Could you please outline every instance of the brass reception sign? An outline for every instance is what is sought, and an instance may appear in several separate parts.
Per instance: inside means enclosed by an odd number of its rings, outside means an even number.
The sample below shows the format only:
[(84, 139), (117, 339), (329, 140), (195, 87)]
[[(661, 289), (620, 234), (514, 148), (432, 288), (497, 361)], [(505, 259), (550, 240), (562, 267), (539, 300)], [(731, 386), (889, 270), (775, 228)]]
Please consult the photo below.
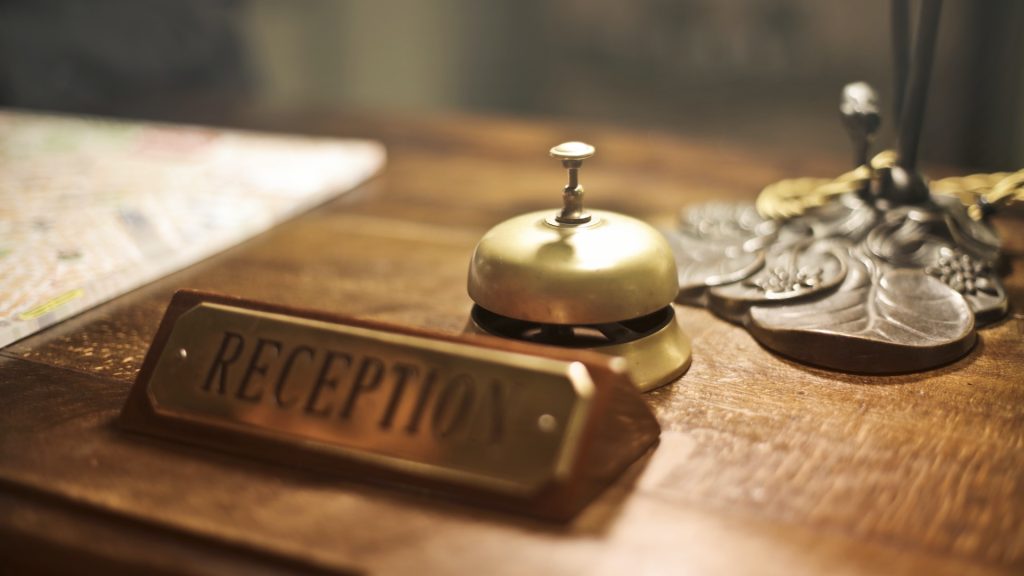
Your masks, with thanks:
[[(127, 428), (291, 463), (392, 482), (396, 481), (511, 500), (533, 500), (557, 487), (571, 485), (582, 469), (579, 461), (608, 411), (609, 385), (596, 383), (592, 366), (576, 360), (491, 347), (474, 342), (389, 329), (222, 297), (184, 291), (175, 297), (121, 418)], [(597, 366), (598, 380), (619, 379), (630, 385), (612, 366)], [(657, 436), (656, 424), (647, 411), (648, 429), (642, 448), (646, 449)]]

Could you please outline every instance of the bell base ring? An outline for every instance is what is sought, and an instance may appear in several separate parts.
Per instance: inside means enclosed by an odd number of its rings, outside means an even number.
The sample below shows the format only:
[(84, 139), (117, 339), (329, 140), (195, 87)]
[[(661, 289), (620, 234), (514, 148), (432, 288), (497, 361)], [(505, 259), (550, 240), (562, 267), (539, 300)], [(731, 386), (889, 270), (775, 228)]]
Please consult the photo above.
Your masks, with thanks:
[(608, 355), (623, 357), (627, 362), (627, 371), (639, 391), (646, 392), (675, 381), (687, 371), (691, 363), (691, 342), (679, 325), (673, 307), (668, 306), (643, 317), (616, 323), (589, 325), (542, 324), (505, 317), (475, 305), (466, 330), (516, 340), (557, 346), (567, 348), (582, 348)]

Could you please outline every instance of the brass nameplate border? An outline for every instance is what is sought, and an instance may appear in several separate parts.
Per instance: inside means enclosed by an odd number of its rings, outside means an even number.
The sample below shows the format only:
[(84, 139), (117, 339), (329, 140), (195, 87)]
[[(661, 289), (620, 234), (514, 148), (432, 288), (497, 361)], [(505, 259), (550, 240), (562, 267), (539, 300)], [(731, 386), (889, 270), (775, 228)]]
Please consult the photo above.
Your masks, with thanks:
[(407, 484), (555, 518), (567, 518), (595, 494), (595, 479), (601, 486), (655, 443), (658, 425), (616, 362), (583, 352), (570, 355), (544, 347), (513, 344), (487, 337), (452, 337), (192, 291), (175, 294), (122, 413), (120, 423), (128, 429), (257, 457), (282, 464), (328, 472), (374, 482)]

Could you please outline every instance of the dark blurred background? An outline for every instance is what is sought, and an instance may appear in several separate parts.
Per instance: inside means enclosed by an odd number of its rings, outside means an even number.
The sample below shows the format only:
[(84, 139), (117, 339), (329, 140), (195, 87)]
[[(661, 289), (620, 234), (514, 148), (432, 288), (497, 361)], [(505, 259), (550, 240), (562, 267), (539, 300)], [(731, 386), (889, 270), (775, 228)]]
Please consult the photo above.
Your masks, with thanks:
[[(858, 79), (871, 82), (891, 105), (889, 0), (835, 1), (809, 0), (401, 0), (379, 1), (180, 0), (0, 1), (0, 105), (180, 121), (229, 122), (242, 110), (251, 116), (342, 112), (405, 115), (462, 112), (571, 118), (683, 133), (713, 141), (737, 139), (753, 146), (787, 147), (795, 151), (828, 148), (844, 153), (848, 146), (836, 112), (841, 85)], [(926, 161), (989, 170), (1024, 167), (1024, 3), (1019, 0), (946, 0), (922, 148)]]

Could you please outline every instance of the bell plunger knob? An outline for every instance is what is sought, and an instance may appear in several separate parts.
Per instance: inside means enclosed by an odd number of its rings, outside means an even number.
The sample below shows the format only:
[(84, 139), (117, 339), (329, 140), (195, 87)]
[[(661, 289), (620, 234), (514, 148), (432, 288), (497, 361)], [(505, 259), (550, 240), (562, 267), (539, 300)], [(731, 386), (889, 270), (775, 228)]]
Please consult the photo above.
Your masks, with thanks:
[(594, 155), (596, 149), (588, 144), (574, 141), (560, 144), (550, 149), (550, 157), (561, 159), (563, 165), (568, 171), (569, 180), (563, 191), (563, 208), (554, 218), (557, 223), (567, 225), (575, 225), (584, 224), (590, 221), (592, 217), (583, 209), (583, 198), (584, 190), (578, 181), (578, 171), (584, 160)]

